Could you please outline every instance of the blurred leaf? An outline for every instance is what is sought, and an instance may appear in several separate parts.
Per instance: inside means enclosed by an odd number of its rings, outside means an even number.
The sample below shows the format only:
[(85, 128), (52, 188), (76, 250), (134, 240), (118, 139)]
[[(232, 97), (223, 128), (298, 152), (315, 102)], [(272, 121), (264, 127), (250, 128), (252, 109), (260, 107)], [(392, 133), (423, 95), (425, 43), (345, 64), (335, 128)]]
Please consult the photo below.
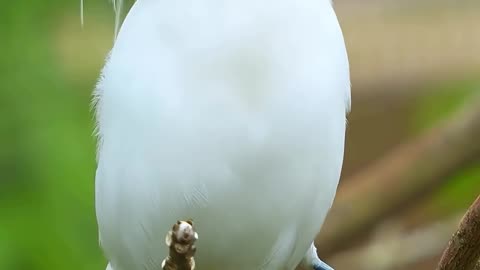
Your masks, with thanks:
[(413, 116), (413, 131), (416, 133), (429, 128), (437, 124), (454, 113), (466, 103), (473, 94), (480, 93), (480, 80), (476, 79), (471, 80), (448, 82), (444, 82), (440, 85), (434, 85), (430, 91), (422, 91), (429, 94), (424, 95), (418, 99), (416, 109), (413, 113), (412, 118)]

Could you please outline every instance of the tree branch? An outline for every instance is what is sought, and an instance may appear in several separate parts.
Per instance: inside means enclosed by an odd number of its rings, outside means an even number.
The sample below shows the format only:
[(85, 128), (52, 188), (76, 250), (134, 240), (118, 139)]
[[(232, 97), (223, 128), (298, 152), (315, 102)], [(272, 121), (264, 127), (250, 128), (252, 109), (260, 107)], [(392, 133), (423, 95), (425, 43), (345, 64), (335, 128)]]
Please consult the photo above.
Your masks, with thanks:
[(463, 218), (458, 229), (454, 234), (450, 240), (447, 247), (444, 252), (437, 268), (437, 270), (453, 270), (457, 269), (468, 270), (473, 270), (479, 266), (480, 252), (480, 195), (467, 212)]

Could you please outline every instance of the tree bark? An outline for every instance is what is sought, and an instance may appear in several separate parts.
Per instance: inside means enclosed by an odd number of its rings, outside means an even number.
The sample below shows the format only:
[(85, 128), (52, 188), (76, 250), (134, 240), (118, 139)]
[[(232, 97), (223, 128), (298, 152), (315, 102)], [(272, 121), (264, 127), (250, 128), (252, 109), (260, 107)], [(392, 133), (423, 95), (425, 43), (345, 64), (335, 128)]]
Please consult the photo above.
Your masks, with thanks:
[(474, 270), (478, 266), (480, 257), (480, 195), (472, 205), (463, 218), (458, 229), (454, 234), (450, 240), (447, 247), (444, 252), (437, 268), (437, 270), (454, 270), (458, 269), (467, 270)]

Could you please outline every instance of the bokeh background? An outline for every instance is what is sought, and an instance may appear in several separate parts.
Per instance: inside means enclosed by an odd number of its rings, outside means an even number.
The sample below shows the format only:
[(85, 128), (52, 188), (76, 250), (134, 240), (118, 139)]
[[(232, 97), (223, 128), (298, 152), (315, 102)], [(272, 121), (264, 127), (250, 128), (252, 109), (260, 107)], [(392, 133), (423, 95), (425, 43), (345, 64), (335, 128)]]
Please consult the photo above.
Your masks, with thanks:
[[(336, 9), (343, 28), (350, 56), (353, 88), (353, 108), (349, 121), (346, 161), (338, 196), (328, 221), (317, 240), (322, 257), (339, 269), (432, 269), (463, 213), (480, 193), (480, 126), (480, 2), (476, 0), (416, 0), (335, 0)], [(80, 25), (80, 1), (44, 0), (40, 1), (1, 1), (0, 14), (0, 269), (24, 270), (79, 269), (104, 269), (105, 261), (98, 246), (94, 209), (95, 140), (92, 135), (93, 125), (90, 103), (91, 95), (105, 57), (113, 41), (113, 13), (109, 1), (85, 1), (85, 25)]]

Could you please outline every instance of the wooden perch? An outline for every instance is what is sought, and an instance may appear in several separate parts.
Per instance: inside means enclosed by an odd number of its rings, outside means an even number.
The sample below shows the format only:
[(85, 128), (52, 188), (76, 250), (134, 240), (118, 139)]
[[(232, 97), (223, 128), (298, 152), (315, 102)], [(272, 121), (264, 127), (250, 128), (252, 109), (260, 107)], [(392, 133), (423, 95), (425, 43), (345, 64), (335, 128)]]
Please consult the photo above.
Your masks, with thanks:
[(479, 196), (464, 216), (457, 231), (453, 235), (449, 242), (447, 247), (444, 252), (437, 268), (437, 270), (455, 270), (459, 269), (466, 270), (473, 270), (479, 266), (480, 252), (480, 196)]
[(195, 243), (198, 238), (198, 235), (195, 231), (192, 220), (188, 221), (179, 221), (175, 224), (173, 226), (171, 231), (169, 231), (166, 237), (166, 243), (169, 248), (169, 254), (166, 259), (162, 263), (162, 270), (195, 270), (195, 264), (194, 255), (196, 251)]
[(321, 233), (315, 241), (321, 255), (325, 257), (343, 248), (357, 238), (369, 232), (374, 226), (376, 221), (387, 216), (402, 207), (409, 205), (417, 198), (436, 187), (443, 182), (459, 167), (479, 157), (480, 149), (478, 138), (480, 131), (480, 98), (478, 98), (451, 119), (439, 126), (430, 130), (424, 135), (394, 151), (389, 155), (372, 166), (357, 174), (340, 186), (339, 192)]

